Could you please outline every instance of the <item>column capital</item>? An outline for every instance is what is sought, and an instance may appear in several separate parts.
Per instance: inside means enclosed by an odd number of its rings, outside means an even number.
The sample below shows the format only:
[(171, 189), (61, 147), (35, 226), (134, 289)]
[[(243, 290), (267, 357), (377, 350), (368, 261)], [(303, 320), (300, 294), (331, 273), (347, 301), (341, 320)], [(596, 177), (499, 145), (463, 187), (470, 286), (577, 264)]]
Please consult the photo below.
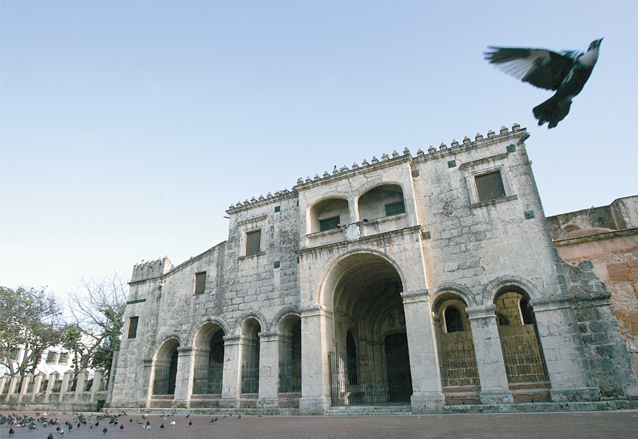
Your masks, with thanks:
[(261, 343), (262, 342), (278, 341), (280, 334), (278, 331), (263, 331), (258, 333), (259, 338)]
[(429, 291), (426, 287), (424, 289), (402, 292), (401, 295), (404, 304), (420, 302), (429, 302)]
[(469, 320), (476, 319), (495, 318), (495, 312), (496, 306), (493, 304), (486, 304), (488, 305), (483, 305), (470, 307), (466, 307), (465, 310), (467, 312)]
[(314, 306), (307, 307), (300, 310), (301, 318), (308, 317), (314, 317), (319, 316), (332, 315), (332, 311), (328, 310), (326, 306), (320, 305), (312, 305)]
[(224, 344), (224, 345), (228, 345), (237, 344), (239, 343), (242, 337), (243, 336), (239, 335), (231, 334), (232, 335), (227, 335), (223, 336)]

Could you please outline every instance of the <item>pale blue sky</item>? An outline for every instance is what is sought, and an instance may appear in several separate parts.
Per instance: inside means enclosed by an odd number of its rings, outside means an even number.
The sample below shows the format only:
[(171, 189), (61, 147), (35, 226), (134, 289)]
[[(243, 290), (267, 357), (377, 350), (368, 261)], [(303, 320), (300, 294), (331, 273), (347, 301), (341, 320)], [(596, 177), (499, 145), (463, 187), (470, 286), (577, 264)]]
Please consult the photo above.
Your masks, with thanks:
[[(226, 239), (229, 228), (224, 212), (230, 204), (291, 187), (303, 178), (407, 147), (413, 152), (517, 123), (531, 131), (527, 146), (547, 216), (607, 204), (620, 197), (638, 194), (638, 155), (633, 134), (638, 120), (636, 74), (638, 70), (638, 2), (310, 2), (0, 1), (0, 197), (0, 285), (44, 286), (59, 295), (76, 288), (77, 280), (118, 270), (128, 278), (134, 263), (167, 255), (176, 265)], [(585, 50), (592, 40), (604, 37), (598, 65), (583, 92), (574, 101), (570, 115), (553, 130), (537, 127), (530, 110), (552, 94), (515, 80), (487, 64), (481, 55), (488, 45), (543, 47), (558, 50)]]

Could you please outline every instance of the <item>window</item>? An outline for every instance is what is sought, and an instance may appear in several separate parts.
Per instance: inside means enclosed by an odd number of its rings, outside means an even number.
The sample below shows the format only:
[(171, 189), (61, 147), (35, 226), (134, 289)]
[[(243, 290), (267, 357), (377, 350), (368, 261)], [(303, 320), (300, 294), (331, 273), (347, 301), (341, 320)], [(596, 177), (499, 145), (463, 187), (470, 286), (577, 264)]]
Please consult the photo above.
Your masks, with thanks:
[(69, 356), (69, 353), (67, 352), (61, 352), (60, 355), (59, 359), (58, 364), (67, 364)]
[(450, 306), (446, 308), (444, 314), (447, 333), (459, 332), (463, 332), (463, 325), (462, 321), (461, 314), (458, 308), (454, 306)]
[(137, 329), (139, 318), (139, 316), (134, 316), (136, 317), (131, 317), (129, 320), (129, 325), (127, 338), (130, 339), (136, 338)]
[(48, 364), (55, 364), (57, 361), (57, 352), (51, 351), (49, 351), (47, 355), (46, 362)]
[(325, 231), (335, 229), (337, 229), (339, 225), (340, 219), (339, 215), (336, 217), (330, 218), (322, 220), (319, 221), (320, 225), (320, 231)]
[(405, 206), (403, 201), (399, 201), (401, 202), (397, 202), (385, 205), (386, 215), (387, 216), (395, 215), (403, 213), (405, 213)]
[(202, 272), (200, 273), (196, 273), (195, 276), (195, 294), (203, 294), (205, 291), (206, 276), (206, 272)]
[(475, 177), (475, 180), (478, 194), (479, 202), (505, 197), (505, 191), (500, 171), (497, 171)]
[(255, 254), (260, 253), (261, 249), (260, 247), (261, 235), (261, 230), (255, 230), (257, 231), (248, 232), (246, 235), (246, 256), (254, 255)]

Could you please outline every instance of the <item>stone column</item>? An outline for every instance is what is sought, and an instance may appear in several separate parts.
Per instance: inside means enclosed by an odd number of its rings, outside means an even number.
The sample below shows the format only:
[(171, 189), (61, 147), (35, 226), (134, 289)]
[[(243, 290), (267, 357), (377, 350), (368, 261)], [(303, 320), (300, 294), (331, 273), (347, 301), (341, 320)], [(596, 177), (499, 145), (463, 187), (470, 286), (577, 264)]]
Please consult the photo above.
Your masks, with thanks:
[(278, 408), (279, 374), (279, 334), (276, 332), (259, 332), (260, 348), (259, 395), (257, 406), (264, 408)]
[(197, 349), (191, 346), (177, 347), (178, 357), (176, 378), (175, 393), (171, 406), (178, 408), (185, 408), (189, 407), (192, 393), (192, 381), (194, 364), (193, 357)]
[(55, 384), (59, 378), (59, 373), (54, 371), (50, 375), (49, 374), (47, 387), (44, 400), (43, 402), (46, 403), (50, 403), (51, 401), (51, 394), (53, 393), (53, 389), (55, 385)]
[(480, 398), (482, 404), (495, 404), (514, 403), (512, 393), (509, 389), (505, 365), (495, 312), (495, 304), (490, 304), (466, 308), (471, 326), (477, 365), (481, 387)]
[(404, 308), (409, 351), (410, 366), (412, 378), (413, 394), (411, 398), (412, 413), (424, 413), (441, 410), (445, 404), (445, 400), (442, 390), (439, 360), (437, 349), (436, 337), (433, 325), (427, 289), (401, 293)]
[(27, 393), (28, 388), (28, 384), (33, 380), (33, 373), (29, 373), (24, 375), (24, 377), (22, 381), (20, 390), (19, 391), (18, 402), (22, 402), (26, 393)]
[(321, 306), (314, 306), (301, 311), (302, 340), (302, 396), (300, 400), (300, 415), (320, 415), (325, 413), (330, 406), (329, 360), (328, 361), (329, 343), (334, 341), (333, 314)]
[(9, 402), (11, 397), (15, 392), (16, 387), (18, 384), (20, 377), (20, 375), (16, 374), (12, 376), (11, 375), (11, 379), (7, 395), (6, 394), (5, 402)]
[(73, 378), (73, 374), (74, 374), (72, 370), (67, 370), (63, 375), (62, 383), (60, 391), (60, 397), (59, 401), (60, 403), (64, 402), (64, 395), (67, 393)]
[(76, 386), (74, 399), (77, 403), (81, 401), (81, 393), (84, 392), (84, 388), (86, 384), (86, 382), (88, 378), (89, 371), (85, 369), (86, 370), (83, 370), (78, 373)]
[(143, 378), (142, 382), (147, 384), (146, 392), (141, 392), (139, 404), (142, 407), (150, 408), (152, 397), (155, 377), (154, 362), (152, 358), (144, 358), (143, 361)]
[(541, 345), (551, 385), (550, 393), (552, 401), (558, 402), (571, 401), (583, 401), (598, 400), (600, 396), (598, 388), (590, 385), (590, 377), (584, 362), (584, 352), (577, 322), (571, 304), (572, 296), (561, 296), (547, 299), (533, 300), (533, 306)]
[(1, 396), (4, 390), (7, 382), (9, 382), (11, 378), (10, 375), (6, 374), (0, 377), (0, 394)]
[(192, 359), (193, 365), (193, 371), (191, 381), (192, 390), (191, 395), (196, 394), (202, 394), (207, 393), (208, 387), (208, 377), (209, 361), (210, 349), (207, 345), (206, 347), (194, 347)]
[(241, 351), (241, 335), (227, 335), (223, 337), (224, 341), (224, 360), (223, 373), (222, 396), (220, 403), (220, 407), (232, 408), (236, 408), (238, 404), (241, 391), (241, 376), (240, 372), (242, 352)]
[(35, 376), (35, 378), (32, 397), (31, 398), (31, 402), (35, 402), (36, 400), (36, 396), (41, 393), (41, 389), (42, 382), (46, 376), (42, 371)]
[(105, 369), (103, 368), (98, 368), (95, 372), (93, 379), (93, 383), (90, 392), (91, 392), (90, 401), (92, 403), (96, 402), (96, 395), (100, 388), (104, 377)]

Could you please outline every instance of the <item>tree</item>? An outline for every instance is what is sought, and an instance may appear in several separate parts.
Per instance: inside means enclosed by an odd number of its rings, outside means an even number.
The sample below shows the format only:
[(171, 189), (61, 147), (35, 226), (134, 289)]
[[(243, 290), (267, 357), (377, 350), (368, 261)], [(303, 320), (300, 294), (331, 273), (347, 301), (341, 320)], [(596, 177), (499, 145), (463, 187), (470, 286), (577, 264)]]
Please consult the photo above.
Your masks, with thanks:
[(119, 274), (115, 274), (96, 279), (82, 279), (80, 291), (69, 295), (70, 312), (74, 320), (72, 324), (68, 324), (64, 329), (64, 345), (73, 354), (73, 367), (76, 372), (89, 367), (106, 369), (105, 376), (109, 377), (114, 352), (119, 346), (124, 320), (124, 316), (128, 291), (128, 285)]
[(0, 287), (0, 363), (8, 368), (11, 374), (19, 374), (23, 376), (27, 373), (35, 373), (43, 354), (47, 349), (60, 343), (61, 339), (60, 317), (61, 311), (54, 298), (46, 294), (44, 288), (40, 289), (19, 287), (15, 290), (7, 287)]

